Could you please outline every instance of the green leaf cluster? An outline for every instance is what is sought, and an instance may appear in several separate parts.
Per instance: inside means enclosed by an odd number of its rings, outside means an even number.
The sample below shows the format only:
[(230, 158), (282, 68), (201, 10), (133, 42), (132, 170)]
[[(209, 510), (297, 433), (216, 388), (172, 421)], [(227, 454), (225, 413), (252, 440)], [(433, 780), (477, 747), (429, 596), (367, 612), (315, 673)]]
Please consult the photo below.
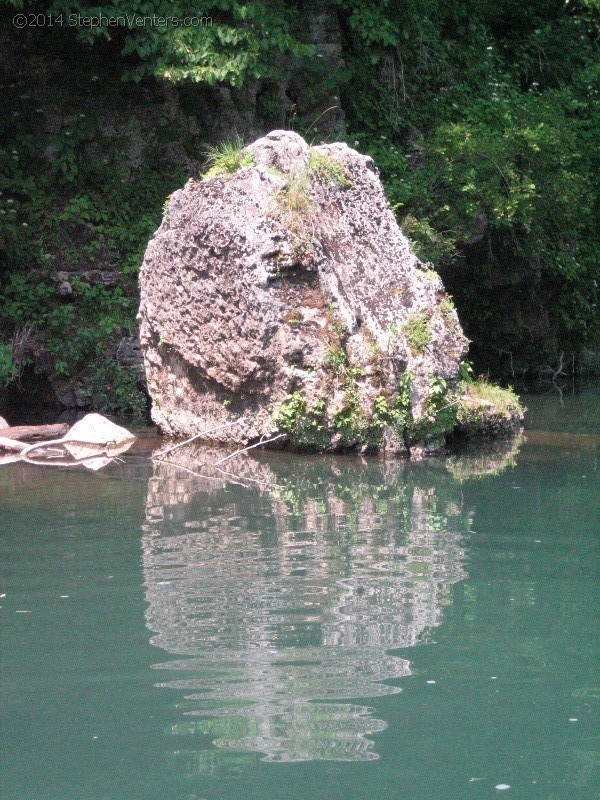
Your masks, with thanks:
[[(470, 332), (483, 336), (493, 320), (511, 311), (496, 304), (502, 272), (511, 273), (504, 285), (516, 284), (522, 275), (528, 274), (521, 293), (506, 301), (533, 305), (546, 327), (546, 350), (578, 352), (583, 345), (596, 346), (600, 332), (598, 301), (599, 208), (596, 178), (600, 162), (598, 38), (600, 11), (597, 1), (564, 4), (541, 0), (516, 5), (510, 0), (405, 0), (372, 4), (364, 0), (335, 0), (351, 32), (348, 41), (348, 68), (352, 78), (352, 91), (346, 94), (350, 143), (375, 158), (398, 218), (421, 257), (443, 268), (445, 279), (451, 281), (457, 304)], [(522, 336), (514, 345), (527, 360), (550, 356), (529, 350)], [(461, 284), (460, 271), (465, 269), (468, 255), (469, 274)], [(479, 236), (478, 250), (469, 246)]]

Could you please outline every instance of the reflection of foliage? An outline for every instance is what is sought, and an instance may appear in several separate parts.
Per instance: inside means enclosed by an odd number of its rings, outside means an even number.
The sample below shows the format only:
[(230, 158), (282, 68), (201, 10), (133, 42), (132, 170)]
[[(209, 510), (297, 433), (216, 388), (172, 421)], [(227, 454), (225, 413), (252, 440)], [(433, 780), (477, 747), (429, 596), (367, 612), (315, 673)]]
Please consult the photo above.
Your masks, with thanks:
[(471, 443), (468, 452), (457, 455), (448, 456), (445, 462), (449, 472), (459, 482), (496, 475), (516, 465), (516, 459), (523, 441), (523, 436), (516, 436), (511, 438), (498, 441), (493, 444), (487, 443), (478, 447)]

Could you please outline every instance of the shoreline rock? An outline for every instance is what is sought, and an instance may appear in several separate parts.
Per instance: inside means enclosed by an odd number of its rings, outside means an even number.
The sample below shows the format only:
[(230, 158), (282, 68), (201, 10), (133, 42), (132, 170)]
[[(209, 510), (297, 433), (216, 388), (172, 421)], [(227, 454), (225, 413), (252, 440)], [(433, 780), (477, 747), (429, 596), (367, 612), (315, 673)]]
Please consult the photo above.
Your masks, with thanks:
[(207, 441), (248, 444), (284, 431), (290, 448), (332, 452), (353, 451), (405, 455), (412, 449), (437, 450), (458, 421), (443, 408), (454, 401), (461, 365), (469, 347), (456, 313), (438, 275), (417, 259), (396, 222), (372, 159), (341, 143), (311, 147), (294, 131), (274, 131), (241, 151), (238, 171), (217, 163), (203, 181), (190, 181), (172, 196), (162, 222), (148, 246), (140, 275), (140, 338), (154, 421), (166, 435), (189, 436), (244, 416), (244, 422), (207, 437)]

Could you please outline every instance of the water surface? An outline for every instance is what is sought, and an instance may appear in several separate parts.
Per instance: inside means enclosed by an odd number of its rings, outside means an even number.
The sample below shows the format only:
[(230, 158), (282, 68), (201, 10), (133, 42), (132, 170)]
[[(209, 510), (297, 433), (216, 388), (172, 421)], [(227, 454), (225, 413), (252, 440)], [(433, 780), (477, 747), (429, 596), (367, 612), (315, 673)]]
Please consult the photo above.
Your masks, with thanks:
[(0, 470), (2, 690), (2, 800), (88, 800), (150, 798), (291, 800), (377, 798), (449, 800), (503, 796), (549, 800), (597, 798), (600, 757), (598, 742), (598, 434), (591, 396), (530, 398), (527, 436), (494, 449), (416, 465), (372, 460), (264, 455), (227, 462), (231, 476), (214, 471), (212, 452), (186, 448), (175, 466), (149, 462), (146, 443), (100, 472), (7, 465)]

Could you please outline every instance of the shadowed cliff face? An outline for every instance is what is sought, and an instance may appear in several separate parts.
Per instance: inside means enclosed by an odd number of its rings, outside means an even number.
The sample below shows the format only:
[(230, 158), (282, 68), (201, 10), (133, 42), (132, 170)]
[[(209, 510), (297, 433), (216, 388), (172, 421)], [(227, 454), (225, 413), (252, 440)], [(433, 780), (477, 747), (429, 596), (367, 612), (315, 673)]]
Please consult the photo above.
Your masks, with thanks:
[(298, 134), (277, 130), (245, 149), (244, 154), (253, 163), (230, 175), (215, 175), (200, 182), (192, 182), (173, 195), (161, 226), (148, 246), (141, 272), (140, 332), (154, 420), (168, 433), (185, 434), (244, 415), (245, 423), (217, 434), (221, 440), (248, 441), (273, 432), (273, 410), (295, 392), (309, 408), (321, 402), (330, 418), (322, 449), (341, 447), (334, 420), (357, 413), (369, 421), (377, 396), (397, 397), (399, 379), (408, 372), (411, 377), (410, 402), (413, 418), (421, 417), (433, 376), (452, 384), (468, 345), (439, 278), (416, 259), (396, 222), (372, 161), (341, 143), (310, 148)]
[[(269, 761), (334, 760), (370, 760), (378, 757), (370, 735), (386, 728), (386, 721), (375, 719), (367, 706), (348, 701), (400, 692), (401, 685), (382, 682), (411, 674), (409, 660), (388, 654), (390, 649), (412, 647), (427, 641), (431, 629), (442, 623), (444, 607), (451, 602), (451, 585), (464, 578), (462, 539), (470, 530), (470, 512), (463, 504), (458, 487), (442, 465), (412, 468), (398, 462), (366, 464), (349, 460), (302, 458), (291, 463), (283, 456), (238, 461), (235, 471), (239, 487), (200, 462), (215, 463), (210, 453), (194, 453), (179, 466), (157, 463), (148, 488), (146, 531), (143, 540), (148, 626), (154, 633), (151, 642), (172, 657), (154, 666), (163, 673), (156, 685), (178, 692), (184, 713), (171, 732), (186, 737), (184, 747), (190, 750), (190, 736), (209, 735), (218, 749), (256, 751)], [(202, 480), (185, 471), (186, 467), (207, 476)]]

